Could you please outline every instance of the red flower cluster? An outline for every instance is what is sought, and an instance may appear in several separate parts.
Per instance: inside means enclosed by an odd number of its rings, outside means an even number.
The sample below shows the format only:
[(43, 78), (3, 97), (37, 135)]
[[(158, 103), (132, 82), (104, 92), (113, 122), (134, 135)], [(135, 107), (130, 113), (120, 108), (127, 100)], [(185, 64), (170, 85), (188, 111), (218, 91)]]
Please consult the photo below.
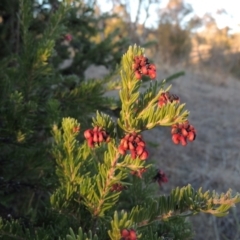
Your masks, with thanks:
[(87, 140), (89, 148), (90, 147), (94, 147), (95, 144), (98, 144), (102, 142), (108, 142), (110, 141), (110, 137), (108, 135), (101, 127), (96, 126), (92, 129), (88, 129), (84, 132), (84, 136)]
[(195, 129), (191, 124), (190, 126), (188, 121), (185, 122), (181, 124), (174, 124), (172, 127), (171, 133), (172, 135), (172, 141), (176, 144), (182, 143), (182, 146), (186, 146), (187, 144), (187, 140), (192, 141), (194, 141), (196, 137), (196, 133)]
[(71, 42), (73, 38), (71, 34), (66, 34), (64, 37), (65, 40), (69, 42)]
[(135, 77), (139, 80), (141, 79), (142, 75), (146, 75), (150, 77), (151, 79), (155, 79), (156, 77), (156, 66), (153, 64), (151, 64), (149, 63), (147, 58), (141, 55), (142, 56), (135, 56), (134, 58), (134, 62), (132, 66), (132, 70), (133, 69), (135, 73)]
[(168, 182), (168, 179), (166, 175), (162, 170), (158, 170), (157, 174), (153, 177), (153, 181), (158, 183), (159, 185), (160, 187), (162, 183), (164, 183)]
[(144, 167), (136, 171), (131, 171), (131, 174), (136, 176), (140, 178), (142, 178), (142, 174), (146, 172), (148, 170)]
[(175, 101), (175, 102), (179, 103), (180, 102), (180, 98), (177, 95), (171, 94), (168, 92), (164, 92), (164, 94), (163, 92), (159, 98), (158, 102), (158, 106), (161, 107), (165, 105), (169, 102), (171, 103)]
[(121, 240), (137, 240), (137, 238), (136, 231), (133, 229), (127, 230), (129, 229), (123, 229), (121, 232)]
[(142, 139), (142, 137), (139, 133), (138, 135), (135, 133), (131, 133), (126, 135), (125, 136), (120, 142), (120, 145), (118, 149), (119, 153), (123, 155), (125, 154), (127, 150), (130, 150), (132, 159), (136, 159), (136, 157), (138, 157), (142, 160), (146, 160), (148, 157), (148, 152), (145, 148), (145, 143)]
[(73, 133), (78, 133), (80, 131), (80, 127), (76, 126), (74, 127), (73, 128)]
[(110, 190), (112, 192), (119, 192), (127, 188), (126, 187), (126, 186), (121, 185), (123, 184), (117, 183), (115, 184), (113, 184)]

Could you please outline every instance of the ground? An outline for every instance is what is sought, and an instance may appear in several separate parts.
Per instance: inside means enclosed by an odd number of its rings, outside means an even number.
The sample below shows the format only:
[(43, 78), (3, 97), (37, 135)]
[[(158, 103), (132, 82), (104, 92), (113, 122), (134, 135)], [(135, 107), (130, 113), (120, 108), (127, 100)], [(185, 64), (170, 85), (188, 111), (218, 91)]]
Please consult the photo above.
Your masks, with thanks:
[[(240, 81), (217, 71), (212, 72), (203, 68), (199, 69), (177, 67), (164, 69), (160, 67), (158, 73), (158, 79), (160, 80), (182, 69), (186, 69), (185, 75), (173, 81), (171, 92), (178, 95), (181, 101), (186, 103), (186, 107), (190, 112), (189, 121), (197, 129), (197, 136), (196, 140), (185, 147), (178, 145), (174, 145), (171, 140), (170, 128), (157, 128), (144, 133), (145, 140), (150, 143), (154, 143), (158, 147), (150, 147), (150, 158), (155, 160), (157, 167), (161, 168), (168, 176), (169, 182), (165, 184), (162, 190), (164, 194), (168, 194), (172, 188), (184, 186), (190, 184), (196, 189), (203, 187), (203, 190), (215, 190), (220, 193), (225, 192), (230, 188), (234, 191), (240, 192), (240, 153), (239, 149), (240, 143)], [(221, 218), (217, 218), (201, 214), (193, 217), (191, 219), (195, 233), (195, 240), (212, 239), (220, 240), (224, 239), (235, 240), (240, 239), (240, 227), (236, 226), (240, 224), (239, 212), (240, 214), (240, 203), (230, 213), (227, 217)], [(103, 68), (99, 68), (98, 76), (105, 73)], [(110, 93), (117, 96), (117, 92)]]
[[(160, 168), (164, 170), (169, 177), (169, 183), (165, 185), (164, 190), (167, 194), (174, 186), (184, 186), (190, 184), (197, 189), (201, 187), (205, 190), (215, 190), (219, 192), (226, 192), (230, 187), (235, 191), (240, 191), (240, 154), (239, 150), (240, 142), (240, 81), (220, 74), (187, 70), (186, 75), (172, 82), (172, 93), (178, 94), (182, 102), (186, 102), (186, 107), (190, 112), (189, 121), (193, 124), (197, 131), (197, 136), (196, 140), (185, 147), (178, 145), (172, 145), (170, 137), (170, 128), (156, 129), (145, 134), (146, 139), (155, 143), (159, 143), (159, 148), (151, 148), (151, 158), (156, 159), (156, 163)], [(210, 239), (224, 239), (223, 235), (226, 235), (228, 239), (240, 239), (240, 233), (235, 232), (240, 230), (235, 222), (233, 211), (228, 217), (219, 219), (214, 217), (203, 215), (194, 217), (193, 221), (196, 234), (195, 240)], [(240, 211), (240, 206), (238, 205), (236, 210)]]

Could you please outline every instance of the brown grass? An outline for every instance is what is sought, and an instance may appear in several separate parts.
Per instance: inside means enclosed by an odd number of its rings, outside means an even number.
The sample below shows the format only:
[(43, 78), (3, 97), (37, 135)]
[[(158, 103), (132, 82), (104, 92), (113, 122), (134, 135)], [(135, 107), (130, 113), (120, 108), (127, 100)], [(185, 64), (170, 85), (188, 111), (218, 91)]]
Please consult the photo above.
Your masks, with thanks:
[[(189, 119), (197, 130), (197, 139), (185, 147), (174, 145), (171, 141), (170, 128), (157, 129), (144, 133), (147, 140), (155, 143), (159, 143), (159, 147), (151, 149), (151, 158), (155, 159), (158, 167), (164, 170), (169, 177), (169, 183), (164, 187), (164, 191), (167, 195), (171, 189), (180, 186), (184, 186), (190, 183), (193, 187), (197, 189), (201, 187), (205, 190), (216, 190), (219, 192), (224, 192), (231, 188), (235, 191), (240, 192), (240, 154), (239, 150), (240, 142), (240, 82), (219, 72), (209, 72), (203, 69), (187, 69), (186, 75), (172, 82), (172, 93), (177, 94), (183, 102), (186, 102), (186, 107), (191, 113)], [(196, 240), (211, 239), (240, 239), (240, 220), (240, 207), (237, 205), (235, 216), (232, 211), (227, 217), (221, 218), (217, 218), (201, 214), (190, 218), (193, 224)], [(166, 67), (159, 71), (159, 78), (161, 79), (178, 70), (176, 66), (173, 69)]]

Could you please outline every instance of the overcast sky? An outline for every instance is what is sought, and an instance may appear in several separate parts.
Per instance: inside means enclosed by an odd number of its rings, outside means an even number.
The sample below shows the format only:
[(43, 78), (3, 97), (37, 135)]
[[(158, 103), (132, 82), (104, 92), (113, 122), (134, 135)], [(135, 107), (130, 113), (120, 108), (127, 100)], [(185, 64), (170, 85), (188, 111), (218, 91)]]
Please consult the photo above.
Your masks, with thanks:
[[(240, 0), (186, 0), (187, 3), (191, 4), (194, 10), (194, 14), (195, 14), (201, 17), (207, 12), (211, 14), (215, 18), (219, 28), (222, 28), (228, 26), (235, 32), (240, 32), (240, 5)], [(159, 5), (152, 5), (151, 10), (151, 16), (148, 21), (147, 24), (149, 27), (154, 24), (157, 20), (157, 16), (156, 9), (160, 6)], [(111, 6), (110, 1), (104, 0), (98, 0), (99, 5), (100, 4), (103, 11), (107, 12), (111, 10)], [(132, 15), (132, 19), (134, 19), (136, 14), (138, 0), (129, 0), (131, 7)], [(222, 9), (226, 10), (226, 14), (220, 14), (222, 15), (217, 14), (217, 10), (221, 10)], [(168, 0), (161, 0), (161, 7), (163, 7), (167, 4)], [(144, 18), (143, 14), (142, 15)]]

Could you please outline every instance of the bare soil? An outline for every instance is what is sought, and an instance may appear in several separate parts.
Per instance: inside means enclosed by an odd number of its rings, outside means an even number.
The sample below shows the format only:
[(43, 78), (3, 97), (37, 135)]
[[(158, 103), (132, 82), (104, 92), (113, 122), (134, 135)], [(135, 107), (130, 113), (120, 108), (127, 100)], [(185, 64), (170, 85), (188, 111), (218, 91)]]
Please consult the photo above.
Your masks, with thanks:
[[(240, 192), (240, 153), (239, 149), (240, 145), (240, 81), (224, 74), (220, 72), (213, 72), (203, 69), (197, 70), (187, 69), (185, 75), (173, 81), (171, 92), (178, 95), (181, 101), (186, 103), (186, 107), (190, 112), (189, 121), (197, 129), (197, 138), (193, 143), (189, 143), (186, 147), (179, 145), (174, 145), (171, 140), (170, 128), (157, 128), (143, 133), (147, 142), (157, 144), (157, 147), (149, 147), (150, 151), (150, 158), (155, 160), (156, 166), (164, 171), (169, 178), (169, 182), (163, 186), (162, 192), (167, 195), (172, 189), (178, 186), (182, 187), (190, 184), (196, 189), (203, 187), (204, 191), (211, 190), (215, 190), (220, 193), (225, 192), (230, 188), (234, 191)], [(216, 218), (205, 214), (201, 214), (190, 218), (195, 234), (194, 240), (213, 239), (220, 240), (224, 239), (235, 240), (240, 240), (240, 203), (230, 213), (227, 217), (221, 218)], [(158, 79), (160, 80), (178, 71), (184, 69), (180, 67), (168, 68), (158, 71)], [(97, 76), (104, 74), (103, 68)]]

